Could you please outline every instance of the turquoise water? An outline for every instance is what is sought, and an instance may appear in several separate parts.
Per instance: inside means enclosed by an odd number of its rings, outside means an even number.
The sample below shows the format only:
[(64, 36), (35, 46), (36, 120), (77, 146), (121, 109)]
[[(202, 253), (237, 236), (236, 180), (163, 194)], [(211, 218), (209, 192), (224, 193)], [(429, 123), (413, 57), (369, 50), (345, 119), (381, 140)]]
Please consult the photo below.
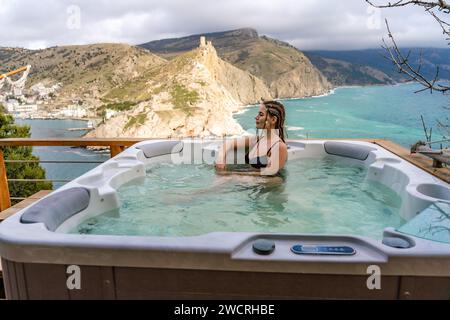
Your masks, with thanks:
[[(86, 127), (86, 121), (68, 120), (16, 120), (16, 123), (22, 125), (29, 125), (31, 128), (31, 137), (36, 139), (41, 138), (75, 138), (80, 137), (87, 132), (79, 131), (68, 131), (69, 128), (81, 128)], [(101, 153), (81, 148), (59, 147), (34, 147), (33, 153), (41, 158), (39, 160), (55, 161), (105, 161), (109, 159), (109, 153)], [(47, 179), (64, 180), (72, 180), (78, 177), (100, 164), (68, 164), (40, 164), (46, 171), (46, 175)], [(61, 187), (65, 183), (54, 183), (54, 189)]]
[[(340, 88), (336, 90), (334, 94), (323, 97), (284, 101), (287, 113), (287, 124), (289, 138), (375, 138), (388, 139), (408, 148), (420, 140), (426, 140), (420, 116), (423, 115), (428, 127), (433, 127), (433, 141), (441, 140), (443, 133), (438, 131), (437, 118), (444, 122), (450, 115), (450, 110), (443, 108), (449, 105), (449, 97), (436, 93), (432, 95), (428, 92), (413, 94), (422, 87), (415, 84), (405, 84), (407, 85), (368, 87)], [(245, 113), (234, 116), (246, 130), (254, 129), (255, 125), (254, 117), (256, 116), (258, 107), (250, 107)]]
[(161, 164), (149, 169), (145, 178), (134, 181), (121, 187), (118, 192), (121, 205), (120, 210), (108, 213), (89, 220), (78, 227), (73, 233), (85, 234), (153, 236), (193, 236), (216, 232), (251, 232), (329, 234), (346, 234), (361, 235), (381, 239), (384, 227), (398, 227), (405, 222), (399, 217), (401, 200), (394, 192), (380, 184), (366, 180), (366, 168), (326, 158), (322, 160), (312, 159), (290, 162), (287, 166), (285, 179), (277, 178), (216, 176), (214, 169), (210, 166), (178, 166), (171, 164)]
[(406, 234), (415, 236), (424, 239), (450, 244), (450, 204), (441, 202), (442, 203), (436, 203), (425, 210), (406, 224), (399, 228), (398, 231)]

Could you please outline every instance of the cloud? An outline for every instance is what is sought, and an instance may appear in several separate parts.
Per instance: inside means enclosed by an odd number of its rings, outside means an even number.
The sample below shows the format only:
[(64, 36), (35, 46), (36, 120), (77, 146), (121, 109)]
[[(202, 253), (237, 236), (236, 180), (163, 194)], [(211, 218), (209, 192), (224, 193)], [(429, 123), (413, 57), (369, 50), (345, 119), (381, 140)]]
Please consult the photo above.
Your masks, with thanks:
[(385, 17), (389, 19), (392, 30), (401, 46), (431, 46), (446, 47), (446, 42), (441, 30), (430, 15), (420, 8), (410, 7), (398, 9), (375, 10), (363, 0), (304, 0), (300, 1), (294, 0), (231, 0), (225, 1), (195, 0), (107, 0), (43, 0), (39, 1), (25, 0), (0, 0), (0, 46), (36, 48), (58, 45), (81, 44), (108, 42), (120, 42), (132, 44), (139, 44), (158, 39), (249, 27), (255, 28), (262, 34), (289, 42), (301, 49), (351, 49), (374, 48), (380, 46), (382, 37), (386, 37)]

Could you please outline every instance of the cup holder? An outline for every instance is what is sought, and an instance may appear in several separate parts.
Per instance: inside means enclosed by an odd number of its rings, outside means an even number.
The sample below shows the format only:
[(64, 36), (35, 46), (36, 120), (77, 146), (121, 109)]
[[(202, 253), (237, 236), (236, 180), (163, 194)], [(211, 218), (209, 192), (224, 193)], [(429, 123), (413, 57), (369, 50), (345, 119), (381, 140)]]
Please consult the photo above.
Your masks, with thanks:
[(450, 188), (446, 187), (442, 185), (430, 184), (422, 184), (417, 187), (417, 191), (422, 194), (429, 197), (437, 199), (446, 201), (450, 201)]

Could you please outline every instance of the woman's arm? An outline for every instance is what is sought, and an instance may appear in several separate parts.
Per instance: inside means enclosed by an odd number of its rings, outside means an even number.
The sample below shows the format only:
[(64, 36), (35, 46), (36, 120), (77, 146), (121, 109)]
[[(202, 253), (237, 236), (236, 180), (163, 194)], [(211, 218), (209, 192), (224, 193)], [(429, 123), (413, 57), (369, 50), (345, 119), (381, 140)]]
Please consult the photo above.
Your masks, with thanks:
[(271, 150), (271, 155), (267, 157), (269, 162), (267, 167), (260, 170), (255, 169), (251, 171), (218, 171), (217, 174), (222, 175), (233, 175), (252, 176), (269, 177), (274, 176), (282, 169), (283, 169), (286, 163), (288, 154), (287, 150), (287, 146), (283, 143), (279, 143), (278, 145)]
[(260, 175), (265, 176), (271, 176), (275, 175), (282, 169), (283, 169), (286, 163), (288, 154), (286, 144), (282, 142), (280, 142), (275, 146), (271, 149), (271, 153), (268, 157), (268, 166), (265, 168), (261, 169)]
[(256, 143), (256, 136), (250, 136), (248, 137), (238, 138), (230, 140), (226, 140), (220, 149), (216, 158), (216, 169), (219, 170), (225, 170), (226, 168), (226, 160), (228, 152), (233, 149), (235, 150), (243, 148), (249, 148), (250, 145)]
[(217, 174), (225, 176), (232, 175), (250, 176), (262, 176), (260, 171), (258, 170), (256, 171), (248, 171), (244, 172), (240, 171), (218, 171)]

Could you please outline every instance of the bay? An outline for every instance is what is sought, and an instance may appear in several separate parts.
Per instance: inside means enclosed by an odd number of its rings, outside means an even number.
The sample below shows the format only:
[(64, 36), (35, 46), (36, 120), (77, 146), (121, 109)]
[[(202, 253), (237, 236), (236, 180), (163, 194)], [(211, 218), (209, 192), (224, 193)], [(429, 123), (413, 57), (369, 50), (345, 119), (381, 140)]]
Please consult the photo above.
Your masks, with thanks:
[[(283, 101), (287, 113), (286, 125), (290, 139), (319, 138), (374, 138), (390, 140), (408, 149), (419, 140), (426, 140), (420, 115), (423, 115), (427, 126), (433, 128), (433, 140), (436, 141), (441, 139), (445, 133), (438, 130), (437, 121), (447, 122), (450, 115), (450, 110), (445, 108), (449, 106), (449, 97), (440, 93), (431, 94), (427, 92), (413, 94), (422, 88), (416, 84), (404, 84), (392, 86), (337, 88), (333, 94), (322, 97), (287, 100)], [(250, 106), (245, 112), (235, 115), (235, 119), (247, 130), (252, 130), (255, 126), (255, 119), (259, 106)]]
[[(22, 125), (29, 125), (31, 128), (31, 137), (36, 139), (43, 138), (76, 138), (81, 137), (88, 131), (69, 131), (68, 128), (82, 128), (87, 127), (87, 121), (71, 120), (24, 120), (16, 119), (16, 123)], [(33, 147), (33, 154), (39, 157), (43, 161), (99, 161), (103, 162), (109, 159), (109, 152), (98, 152), (82, 148), (60, 147)], [(94, 163), (84, 164), (69, 163), (61, 164), (48, 164), (44, 163), (40, 165), (46, 170), (46, 175), (47, 179), (58, 180), (72, 180), (89, 171), (99, 165)], [(55, 190), (65, 184), (64, 183), (57, 182), (53, 184)]]

